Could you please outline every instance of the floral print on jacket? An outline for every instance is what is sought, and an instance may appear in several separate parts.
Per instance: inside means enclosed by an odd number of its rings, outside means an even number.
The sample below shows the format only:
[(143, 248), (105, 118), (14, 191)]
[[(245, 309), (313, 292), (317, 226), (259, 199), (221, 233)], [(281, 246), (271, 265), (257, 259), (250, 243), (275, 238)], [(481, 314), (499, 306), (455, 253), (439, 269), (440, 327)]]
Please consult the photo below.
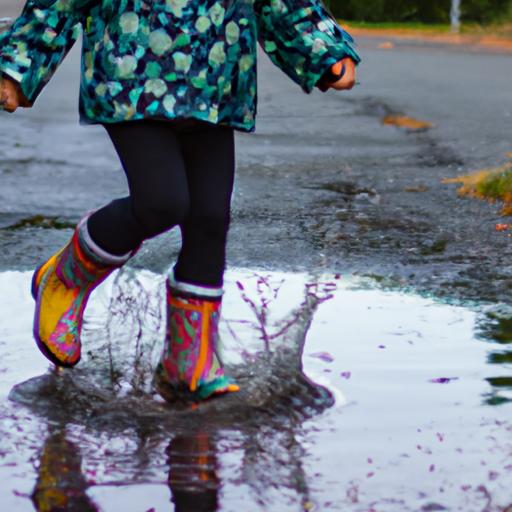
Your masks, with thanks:
[(256, 82), (257, 41), (274, 63), (307, 93), (311, 92), (322, 74), (334, 63), (345, 57), (359, 61), (352, 39), (334, 20), (320, 0), (28, 0), (22, 12), (8, 31), (0, 35), (0, 72), (17, 81), (26, 97), (32, 102), (36, 99), (80, 34), (81, 23), (83, 36), (79, 109), (81, 124), (105, 123), (148, 118), (194, 118), (247, 131), (254, 131), (257, 99)]

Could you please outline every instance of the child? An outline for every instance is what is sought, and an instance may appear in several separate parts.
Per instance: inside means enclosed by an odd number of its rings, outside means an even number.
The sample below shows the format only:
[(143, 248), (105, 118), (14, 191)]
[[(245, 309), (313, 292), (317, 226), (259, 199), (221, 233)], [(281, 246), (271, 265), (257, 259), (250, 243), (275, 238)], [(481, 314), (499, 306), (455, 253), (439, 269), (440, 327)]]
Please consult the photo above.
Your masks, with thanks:
[(126, 173), (130, 194), (82, 217), (68, 243), (34, 272), (32, 290), (36, 305), (33, 336), (44, 355), (58, 366), (72, 367), (79, 362), (81, 351), (80, 334), (84, 309), (91, 292), (106, 276), (129, 261), (143, 241), (179, 225), (182, 235), (182, 247), (177, 262), (167, 279), (167, 332), (163, 353), (156, 374), (157, 389), (168, 398), (181, 389), (200, 401), (214, 394), (237, 391), (239, 387), (226, 377), (216, 351), (234, 168), (234, 130), (253, 132), (256, 107), (256, 42), (260, 43), (273, 62), (308, 93), (317, 88), (351, 89), (359, 59), (352, 46), (352, 38), (338, 26), (319, 0), (29, 0), (9, 31), (0, 36), (0, 100), (5, 110), (12, 112), (19, 106), (31, 106), (78, 37), (77, 24), (83, 26), (83, 41), (79, 111), (81, 124), (102, 123), (111, 138)]

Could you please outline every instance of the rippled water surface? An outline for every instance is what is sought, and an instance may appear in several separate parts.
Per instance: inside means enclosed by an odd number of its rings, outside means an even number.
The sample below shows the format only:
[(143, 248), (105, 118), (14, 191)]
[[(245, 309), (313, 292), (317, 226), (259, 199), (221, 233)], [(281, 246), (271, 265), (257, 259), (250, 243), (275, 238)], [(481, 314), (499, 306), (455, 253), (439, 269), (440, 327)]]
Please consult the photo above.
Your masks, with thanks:
[(31, 337), (33, 305), (29, 292), (30, 273), (0, 273), (0, 491), (2, 510), (153, 511), (310, 511), (507, 511), (512, 510), (511, 350), (512, 328), (506, 308), (451, 305), (409, 294), (383, 291), (332, 276), (312, 276), (239, 270), (228, 273), (223, 314), (224, 358), (242, 385), (242, 392), (197, 406), (166, 404), (152, 392), (151, 377), (160, 352), (164, 328), (163, 277), (148, 272), (127, 270), (113, 276), (94, 293), (86, 316), (83, 360), (75, 370), (54, 372), (38, 352)]

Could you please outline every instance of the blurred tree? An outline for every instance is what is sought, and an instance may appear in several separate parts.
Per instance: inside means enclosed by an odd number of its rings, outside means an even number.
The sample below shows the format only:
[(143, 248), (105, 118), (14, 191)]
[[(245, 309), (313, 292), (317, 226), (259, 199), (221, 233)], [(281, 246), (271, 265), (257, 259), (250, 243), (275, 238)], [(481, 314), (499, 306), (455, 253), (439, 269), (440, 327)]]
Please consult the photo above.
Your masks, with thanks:
[[(329, 5), (334, 14), (343, 19), (373, 22), (414, 22), (437, 23), (449, 23), (452, 4), (452, 0), (329, 0)], [(486, 23), (512, 15), (512, 0), (461, 0), (461, 16), (463, 21), (471, 21)]]
[(511, 14), (512, 4), (511, 0), (462, 0), (461, 2), (462, 20), (470, 20), (482, 23), (487, 23), (496, 20), (502, 19)]

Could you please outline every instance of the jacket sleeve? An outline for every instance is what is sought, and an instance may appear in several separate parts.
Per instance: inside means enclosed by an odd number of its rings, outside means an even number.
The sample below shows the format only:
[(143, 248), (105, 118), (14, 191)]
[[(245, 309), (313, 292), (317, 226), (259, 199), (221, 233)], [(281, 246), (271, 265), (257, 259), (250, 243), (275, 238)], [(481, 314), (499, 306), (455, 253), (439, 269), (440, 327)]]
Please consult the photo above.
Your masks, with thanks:
[(52, 76), (80, 34), (78, 25), (81, 11), (79, 5), (84, 1), (68, 0), (28, 0), (21, 14), (14, 22), (10, 29), (0, 35), (0, 73), (18, 82), (25, 96), (32, 104)]
[(352, 58), (356, 63), (360, 63), (360, 58), (354, 48), (354, 42), (351, 36), (340, 27), (320, 0), (255, 0), (254, 5), (256, 16), (259, 43), (272, 61), (307, 93), (311, 92), (320, 78), (333, 64), (346, 57)]

